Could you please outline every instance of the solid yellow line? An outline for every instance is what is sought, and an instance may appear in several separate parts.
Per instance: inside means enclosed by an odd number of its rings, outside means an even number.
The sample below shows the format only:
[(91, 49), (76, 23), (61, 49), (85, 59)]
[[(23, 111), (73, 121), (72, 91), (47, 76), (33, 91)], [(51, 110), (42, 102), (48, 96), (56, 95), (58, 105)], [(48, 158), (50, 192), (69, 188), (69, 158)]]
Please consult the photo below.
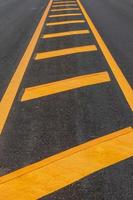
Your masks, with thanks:
[(117, 63), (111, 54), (108, 48), (104, 42), (102, 38), (98, 32), (90, 17), (88, 15), (86, 11), (80, 1), (81, 0), (77, 0), (79, 6), (85, 18), (93, 33), (100, 47), (102, 52), (114, 75), (123, 93), (132, 111), (133, 111), (133, 90), (128, 82), (125, 77)]
[(65, 7), (69, 6), (72, 7), (76, 7), (78, 5), (76, 4), (66, 4), (62, 5), (53, 5), (52, 8), (61, 7)]
[(70, 10), (68, 11), (73, 10), (79, 10), (79, 8), (66, 8), (62, 9), (63, 8), (59, 9), (51, 9), (52, 12), (57, 11), (67, 11)]
[(97, 49), (95, 45), (89, 45), (85, 46), (82, 46), (69, 48), (57, 50), (51, 51), (46, 52), (38, 53), (37, 54), (35, 57), (35, 60), (39, 60), (49, 58), (61, 56), (72, 54), (85, 52), (96, 51)]
[(23, 95), (21, 99), (21, 101), (25, 101), (50, 95), (62, 92), (79, 88), (84, 87), (90, 85), (92, 85), (106, 82), (110, 81), (110, 78), (107, 72), (98, 72), (100, 73), (89, 74), (72, 78), (67, 79), (50, 83), (41, 85), (28, 88), (26, 88)]
[(61, 17), (68, 16), (81, 16), (83, 14), (79, 13), (71, 13), (67, 14), (63, 14), (51, 15), (48, 17), (51, 18)]
[(48, 26), (57, 26), (55, 25), (59, 26), (58, 25), (70, 24), (81, 23), (85, 23), (85, 21), (83, 20), (70, 20), (66, 21), (56, 22), (52, 22), (45, 24)]
[(108, 167), (121, 161), (129, 158), (133, 156), (133, 129), (129, 127), (125, 129), (117, 131), (113, 133), (85, 143), (55, 155), (36, 163), (16, 171), (10, 174), (4, 176), (0, 178), (0, 189), (1, 199), (16, 200), (21, 200), (38, 199), (71, 184), (83, 178), (104, 168)]
[(2, 131), (4, 126), (11, 108), (15, 98), (20, 85), (25, 72), (27, 68), (29, 62), (31, 58), (32, 54), (34, 50), (44, 24), (50, 8), (52, 4), (53, 0), (50, 0), (50, 1), (47, 7), (44, 12), (43, 16), (42, 16), (40, 21), (37, 27), (29, 44), (19, 64), (18, 65), (16, 70), (5, 92), (5, 93), (2, 98), (0, 105), (0, 134)]
[(57, 2), (53, 2), (53, 5), (60, 4), (65, 4), (72, 3), (76, 3), (76, 1), (61, 1)]
[(43, 35), (42, 39), (43, 38), (45, 39), (50, 38), (61, 37), (74, 35), (85, 34), (89, 34), (89, 30), (76, 30), (74, 31), (60, 32), (48, 34)]

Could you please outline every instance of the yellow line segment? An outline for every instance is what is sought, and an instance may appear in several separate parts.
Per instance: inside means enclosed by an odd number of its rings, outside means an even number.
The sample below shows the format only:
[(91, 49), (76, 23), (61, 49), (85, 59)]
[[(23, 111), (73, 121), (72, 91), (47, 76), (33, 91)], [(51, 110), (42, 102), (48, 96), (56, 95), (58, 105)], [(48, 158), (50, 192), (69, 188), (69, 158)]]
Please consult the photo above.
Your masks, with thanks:
[(91, 29), (91, 30), (95, 37), (103, 54), (104, 55), (106, 60), (110, 67), (123, 93), (132, 111), (133, 111), (133, 90), (128, 82), (125, 77), (120, 68), (111, 54), (109, 50), (104, 42), (102, 38), (98, 32), (90, 17), (88, 15), (86, 11), (80, 1), (81, 0), (77, 0), (79, 6), (87, 22)]
[(133, 129), (129, 127), (125, 129), (117, 131), (113, 133), (85, 143), (55, 155), (36, 163), (16, 171), (10, 174), (4, 176), (0, 178), (0, 189), (1, 199), (16, 200), (31, 200), (38, 199), (71, 184), (91, 174), (121, 161), (129, 158), (133, 156)]
[(81, 16), (83, 14), (79, 13), (71, 13), (67, 14), (63, 14), (51, 15), (48, 17), (51, 18), (61, 17), (70, 16)]
[(53, 5), (62, 4), (66, 4), (71, 3), (69, 4), (74, 3), (78, 3), (75, 1), (61, 1), (57, 2), (53, 2)]
[(61, 37), (74, 35), (85, 34), (89, 34), (89, 30), (76, 30), (74, 31), (60, 32), (48, 34), (43, 35), (42, 39), (43, 37), (43, 39), (52, 38)]
[(69, 21), (70, 20), (66, 21), (56, 22), (52, 22), (45, 24), (48, 26), (53, 26), (58, 25), (71, 24), (81, 23), (85, 23), (85, 21), (83, 20), (71, 20)]
[(13, 103), (20, 85), (25, 72), (27, 68), (29, 62), (31, 58), (32, 54), (34, 50), (39, 37), (44, 24), (50, 8), (52, 4), (53, 0), (50, 0), (50, 1), (47, 7), (44, 12), (43, 16), (42, 16), (40, 21), (37, 27), (29, 44), (14, 74), (4, 94), (0, 103), (0, 134), (2, 131), (4, 126), (11, 108), (11, 107)]
[(68, 6), (72, 7), (76, 7), (78, 5), (76, 4), (66, 4), (62, 5), (53, 5), (52, 8), (61, 7), (70, 7)]
[(66, 8), (62, 9), (63, 8), (59, 9), (51, 9), (52, 12), (59, 11), (67, 11), (70, 10), (68, 11), (72, 10), (70, 11), (75, 10), (79, 10), (79, 8)]
[(28, 88), (26, 88), (22, 97), (21, 101), (25, 101), (50, 95), (63, 92), (66, 91), (75, 89), (83, 87), (90, 85), (92, 85), (106, 82), (110, 81), (110, 78), (107, 72), (101, 72), (92, 74), (86, 75), (84, 75), (76, 77), (63, 80), (50, 83), (41, 85)]
[(46, 52), (38, 53), (37, 54), (35, 57), (35, 60), (39, 60), (49, 58), (61, 56), (73, 54), (79, 53), (86, 52), (96, 51), (97, 49), (95, 45), (88, 45), (86, 46), (82, 46), (69, 48), (57, 50), (51, 51)]

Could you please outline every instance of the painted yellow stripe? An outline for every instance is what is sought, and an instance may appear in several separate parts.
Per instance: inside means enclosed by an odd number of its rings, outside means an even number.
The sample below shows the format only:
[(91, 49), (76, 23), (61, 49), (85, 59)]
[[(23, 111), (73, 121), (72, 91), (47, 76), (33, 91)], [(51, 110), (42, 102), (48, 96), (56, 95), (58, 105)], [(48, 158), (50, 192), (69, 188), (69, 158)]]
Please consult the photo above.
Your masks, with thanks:
[(76, 4), (76, 0), (70, 0), (62, 1), (64, 0), (60, 1), (56, 1), (54, 0), (53, 3), (57, 3), (64, 2), (70, 2), (74, 1)]
[(97, 49), (95, 45), (88, 45), (86, 46), (82, 46), (70, 48), (63, 49), (51, 51), (46, 52), (38, 53), (37, 54), (35, 57), (35, 60), (37, 60), (49, 58), (61, 56), (72, 54), (80, 53), (85, 52), (96, 51)]
[(48, 34), (45, 34), (42, 38), (46, 39), (49, 38), (61, 37), (74, 35), (85, 34), (89, 34), (89, 30), (76, 30), (74, 31), (60, 32)]
[(48, 17), (51, 18), (61, 17), (70, 16), (81, 16), (83, 14), (79, 13), (71, 13), (67, 14), (63, 14), (51, 15)]
[(44, 12), (43, 16), (42, 16), (40, 21), (37, 27), (29, 44), (22, 58), (19, 63), (15, 72), (5, 92), (5, 93), (2, 98), (0, 105), (0, 134), (2, 131), (4, 126), (11, 108), (15, 98), (20, 85), (25, 72), (27, 68), (29, 62), (31, 58), (33, 52), (35, 48), (36, 44), (38, 40), (44, 24), (50, 8), (52, 4), (53, 0), (50, 0), (50, 1), (47, 7)]
[(65, 151), (61, 153), (55, 155), (36, 163), (16, 171), (10, 174), (4, 176), (0, 178), (0, 189), (1, 199), (16, 200), (21, 200), (38, 199), (71, 184), (83, 178), (104, 168), (108, 167), (121, 161), (129, 158), (133, 156), (133, 132), (132, 128), (127, 128), (99, 138), (88, 142)]
[(53, 5), (62, 4), (74, 3), (78, 3), (75, 1), (60, 1), (58, 2), (53, 2)]
[(50, 83), (41, 85), (28, 88), (26, 88), (22, 97), (21, 101), (25, 101), (50, 95), (62, 92), (79, 88), (84, 87), (90, 85), (92, 85), (106, 82), (110, 81), (110, 78), (107, 72), (99, 72), (101, 73), (90, 74), (76, 77), (63, 80)]
[(53, 5), (52, 8), (63, 7), (76, 7), (78, 5), (76, 4), (65, 4), (63, 5)]
[(59, 11), (67, 11), (70, 10), (68, 11), (72, 10), (70, 11), (75, 10), (79, 10), (79, 8), (66, 8), (62, 9), (63, 8), (59, 9), (51, 9), (52, 12)]
[(66, 21), (56, 22), (52, 22), (45, 24), (48, 26), (55, 26), (67, 24), (72, 24), (81, 23), (85, 23), (85, 21), (83, 20), (70, 20)]
[(104, 56), (112, 71), (122, 91), (132, 111), (133, 111), (133, 90), (128, 82), (125, 77), (117, 63), (111, 54), (108, 48), (104, 42), (102, 38), (98, 32), (90, 17), (88, 15), (86, 11), (80, 1), (81, 0), (77, 0), (79, 6), (86, 20), (94, 35)]

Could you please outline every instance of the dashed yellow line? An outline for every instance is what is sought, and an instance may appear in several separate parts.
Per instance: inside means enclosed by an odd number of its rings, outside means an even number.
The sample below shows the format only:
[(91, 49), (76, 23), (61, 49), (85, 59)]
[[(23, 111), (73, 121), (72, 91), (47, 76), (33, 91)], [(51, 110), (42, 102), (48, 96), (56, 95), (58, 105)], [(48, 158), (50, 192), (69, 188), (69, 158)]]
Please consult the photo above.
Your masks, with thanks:
[(53, 2), (53, 5), (62, 4), (75, 3), (77, 2), (75, 1), (60, 1), (58, 2)]
[(79, 8), (67, 8), (61, 9), (63, 8), (59, 9), (51, 9), (51, 12), (60, 11), (66, 11), (79, 10)]
[(50, 22), (45, 25), (50, 26), (54, 26), (58, 25), (71, 24), (84, 23), (85, 23), (85, 20), (68, 20), (66, 21), (54, 22)]
[(51, 0), (50, 0), (47, 7), (44, 12), (43, 16), (42, 16), (40, 21), (27, 48), (21, 60), (20, 61), (14, 74), (10, 81), (8, 86), (4, 94), (0, 103), (0, 132), (1, 134), (3, 129), (8, 116), (13, 103), (20, 85), (29, 62), (31, 58), (33, 52), (35, 48), (36, 44), (38, 40), (44, 24), (49, 11), (53, 1)]
[(35, 57), (35, 60), (39, 60), (43, 59), (56, 57), (61, 56), (73, 54), (85, 52), (89, 52), (96, 51), (97, 49), (95, 45), (89, 45), (85, 46), (82, 46), (69, 48), (57, 50), (51, 51), (46, 52), (38, 53), (37, 54)]
[(126, 79), (120, 68), (114, 58), (111, 54), (108, 48), (104, 42), (102, 38), (98, 32), (90, 17), (88, 15), (86, 11), (80, 1), (81, 0), (77, 0), (79, 6), (89, 26), (97, 41), (106, 60), (111, 69), (113, 74), (119, 85), (128, 103), (132, 111), (133, 111), (133, 90), (132, 88)]
[(77, 4), (65, 4), (61, 5), (53, 5), (52, 8), (63, 7), (77, 7)]
[(60, 32), (48, 34), (44, 34), (42, 37), (43, 39), (52, 38), (61, 37), (75, 35), (85, 34), (89, 34), (89, 30), (76, 30), (74, 31)]
[(79, 13), (71, 13), (67, 14), (61, 14), (53, 15), (49, 15), (49, 18), (64, 17), (67, 16), (81, 16), (83, 14)]
[(103, 83), (110, 81), (110, 78), (107, 72), (98, 72), (100, 73), (89, 74), (76, 77), (63, 80), (50, 83), (41, 85), (28, 88), (26, 88), (23, 95), (21, 99), (21, 101), (25, 101), (34, 99), (50, 95), (62, 92), (79, 88), (91, 85)]
[(27, 200), (38, 199), (71, 184), (87, 176), (104, 168), (108, 167), (121, 161), (129, 158), (133, 156), (133, 129), (129, 127), (125, 129), (117, 131), (113, 133), (99, 138), (85, 143), (55, 155), (36, 163), (16, 171), (10, 174), (4, 176), (0, 178), (0, 193), (1, 199), (6, 200)]
[(85, 23), (85, 20), (69, 20), (65, 21), (57, 22), (52, 22), (45, 24), (48, 26), (55, 26), (67, 24), (72, 24)]

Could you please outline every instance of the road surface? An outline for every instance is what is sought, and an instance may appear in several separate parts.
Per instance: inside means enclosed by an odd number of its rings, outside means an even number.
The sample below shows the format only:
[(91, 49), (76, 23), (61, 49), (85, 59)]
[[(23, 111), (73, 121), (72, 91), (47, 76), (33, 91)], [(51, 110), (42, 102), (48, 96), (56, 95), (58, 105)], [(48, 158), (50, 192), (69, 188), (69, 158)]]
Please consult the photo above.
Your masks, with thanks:
[(16, 0), (0, 0), (0, 121), (0, 193), (1, 199), (11, 199), (78, 200), (133, 200), (133, 146), (132, 142), (133, 136), (133, 66), (133, 39), (132, 35), (133, 31), (133, 15), (132, 10), (133, 6), (133, 2), (129, 0), (89, 0), (53, 0), (48, 1), (40, 0), (26, 0), (22, 1)]

